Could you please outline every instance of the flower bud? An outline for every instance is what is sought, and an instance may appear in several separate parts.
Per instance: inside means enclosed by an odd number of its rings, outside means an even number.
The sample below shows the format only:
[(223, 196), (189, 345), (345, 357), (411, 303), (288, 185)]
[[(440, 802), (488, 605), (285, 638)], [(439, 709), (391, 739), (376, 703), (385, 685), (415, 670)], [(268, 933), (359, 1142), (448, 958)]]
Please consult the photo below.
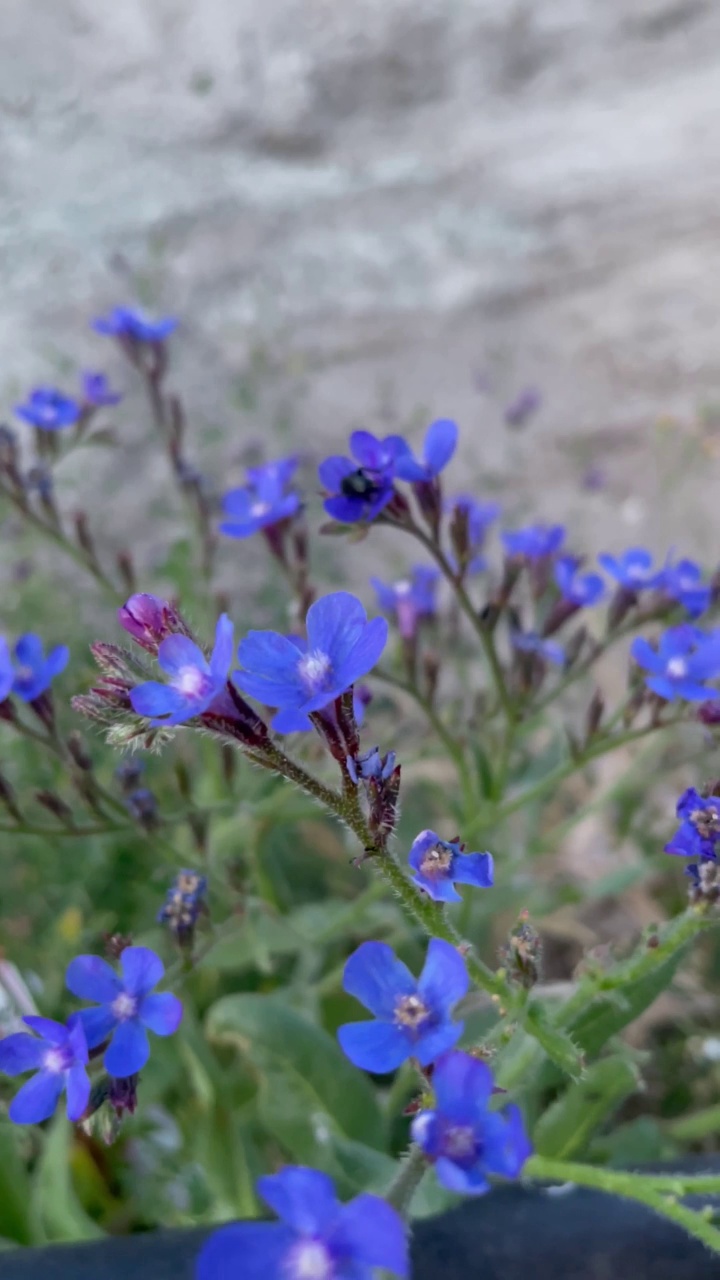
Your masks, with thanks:
[(138, 593), (131, 596), (118, 611), (118, 619), (121, 625), (143, 649), (156, 656), (160, 643), (171, 634), (177, 633), (191, 636), (189, 629), (179, 613), (172, 604), (156, 596), (146, 593)]

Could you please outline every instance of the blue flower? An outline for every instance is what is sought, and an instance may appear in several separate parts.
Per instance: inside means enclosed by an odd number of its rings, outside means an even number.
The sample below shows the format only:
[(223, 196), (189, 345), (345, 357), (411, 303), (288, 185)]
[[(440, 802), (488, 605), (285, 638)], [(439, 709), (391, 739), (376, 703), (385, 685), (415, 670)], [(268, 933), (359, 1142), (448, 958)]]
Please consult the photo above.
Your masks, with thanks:
[(546, 661), (551, 662), (556, 665), (564, 665), (566, 656), (562, 646), (551, 640), (543, 638), (535, 632), (523, 632), (512, 630), (510, 637), (512, 646), (520, 652), (532, 654)]
[(172, 678), (167, 684), (151, 681), (130, 690), (130, 703), (137, 714), (150, 718), (152, 724), (170, 726), (181, 724), (203, 713), (224, 692), (233, 655), (233, 625), (225, 613), (218, 620), (213, 651), (209, 663), (196, 643), (181, 634), (170, 635), (161, 641), (157, 654), (159, 666)]
[(329, 496), (324, 501), (325, 510), (331, 517), (343, 523), (368, 522), (376, 518), (391, 500), (394, 494), (393, 480), (398, 456), (409, 451), (406, 442), (399, 436), (389, 436), (381, 441), (367, 431), (354, 431), (350, 437), (350, 448), (354, 461), (343, 456), (332, 456), (321, 463), (318, 470), (319, 479)]
[(383, 1073), (395, 1070), (406, 1058), (415, 1057), (425, 1067), (455, 1044), (463, 1032), (464, 1024), (452, 1020), (452, 1009), (467, 992), (469, 980), (464, 960), (455, 947), (440, 938), (431, 938), (425, 964), (420, 979), (415, 979), (388, 944), (374, 941), (364, 942), (350, 957), (345, 965), (343, 986), (375, 1015), (375, 1020), (341, 1025), (337, 1034), (342, 1049), (353, 1064), (367, 1071)]
[(384, 1268), (404, 1280), (409, 1274), (407, 1232), (401, 1217), (389, 1204), (375, 1196), (363, 1193), (344, 1205), (338, 1201), (331, 1178), (321, 1172), (300, 1166), (287, 1166), (277, 1173), (257, 1180), (258, 1195), (276, 1212), (281, 1222), (243, 1222), (219, 1228), (204, 1244), (196, 1264), (196, 1280), (303, 1280), (371, 1280), (376, 1268)]
[(507, 554), (511, 557), (521, 557), (531, 561), (538, 560), (551, 555), (558, 551), (566, 536), (565, 528), (561, 525), (548, 526), (541, 524), (522, 528), (514, 531), (505, 531), (500, 535)]
[(139, 343), (153, 344), (161, 342), (175, 330), (178, 322), (174, 317), (166, 317), (153, 321), (137, 308), (116, 307), (107, 315), (94, 320), (91, 325), (97, 333)]
[[(15, 665), (13, 679), (12, 692), (25, 702), (32, 702), (49, 688), (53, 679), (65, 669), (69, 659), (69, 649), (64, 645), (56, 646), (45, 658), (42, 640), (32, 633), (27, 633), (19, 638), (14, 648)], [(0, 674), (0, 695), (1, 693), (2, 678)]]
[(454, 884), (463, 883), (485, 888), (493, 885), (493, 857), (488, 852), (464, 854), (460, 843), (443, 841), (434, 831), (428, 829), (419, 833), (412, 845), (408, 860), (415, 873), (411, 879), (437, 901), (450, 902), (461, 901), (461, 896), (454, 888)]
[(6, 640), (0, 636), (0, 704), (11, 694), (15, 678), (15, 672), (10, 653), (10, 650)]
[(644, 637), (636, 637), (631, 647), (632, 658), (649, 674), (645, 677), (648, 688), (665, 700), (683, 699), (689, 701), (699, 701), (720, 696), (716, 690), (709, 689), (701, 682), (720, 673), (720, 635), (714, 634), (705, 635), (689, 623), (668, 629), (661, 637), (656, 651)]
[(325, 596), (313, 603), (307, 614), (307, 645), (301, 644), (273, 631), (251, 631), (239, 644), (238, 657), (242, 670), (233, 674), (235, 681), (242, 690), (265, 705), (279, 708), (272, 727), (282, 733), (295, 731), (310, 712), (322, 709), (346, 691), (375, 665), (387, 642), (388, 626), (384, 618), (376, 618), (368, 622), (365, 611), (359, 600), (344, 591)]
[(394, 772), (396, 763), (396, 752), (390, 751), (383, 757), (377, 745), (357, 758), (347, 757), (346, 762), (348, 773), (354, 783), (358, 785), (360, 781), (368, 781), (383, 782), (388, 780)]
[(40, 387), (33, 390), (26, 401), (15, 406), (15, 414), (34, 426), (47, 431), (61, 430), (75, 423), (80, 415), (80, 407), (78, 403), (55, 388), (47, 387)]
[(88, 1048), (80, 1016), (75, 1013), (65, 1025), (43, 1017), (27, 1016), (22, 1019), (37, 1035), (23, 1033), (11, 1034), (0, 1041), (0, 1071), (13, 1077), (32, 1070), (37, 1073), (22, 1086), (9, 1107), (10, 1120), (20, 1124), (38, 1123), (52, 1116), (64, 1088), (67, 1094), (67, 1115), (73, 1123), (81, 1118), (87, 1107), (91, 1087), (87, 1072)]
[(683, 606), (691, 617), (696, 618), (706, 611), (711, 602), (712, 592), (710, 585), (702, 583), (702, 571), (696, 563), (688, 559), (683, 559), (674, 564), (668, 563), (662, 571), (656, 584), (664, 593)]
[(160, 958), (150, 949), (138, 945), (125, 948), (120, 957), (121, 979), (104, 959), (90, 955), (80, 956), (71, 961), (66, 972), (66, 985), (72, 993), (82, 999), (98, 1002), (99, 1008), (79, 1011), (89, 1048), (93, 1049), (112, 1036), (111, 1042), (104, 1056), (104, 1065), (110, 1075), (122, 1078), (136, 1074), (144, 1067), (149, 1057), (148, 1029), (160, 1036), (170, 1036), (177, 1030), (182, 1018), (182, 1004), (176, 996), (168, 992), (151, 993), (163, 976), (164, 966)]
[(220, 524), (220, 532), (232, 537), (244, 538), (293, 516), (300, 508), (300, 496), (295, 492), (286, 493), (286, 487), (297, 466), (297, 458), (288, 458), (247, 470), (248, 486), (230, 490), (223, 498), (223, 512), (231, 518)]
[(412, 1122), (412, 1137), (434, 1164), (439, 1182), (450, 1190), (462, 1194), (477, 1195), (489, 1191), (488, 1174), (517, 1178), (532, 1150), (519, 1109), (512, 1104), (502, 1112), (488, 1110), (493, 1088), (492, 1073), (486, 1064), (465, 1053), (456, 1051), (447, 1054), (438, 1061), (433, 1072), (432, 1084), (436, 1109), (419, 1113)]
[(555, 563), (555, 579), (562, 596), (565, 601), (578, 607), (586, 607), (597, 603), (605, 593), (605, 585), (600, 575), (593, 573), (581, 574), (578, 560), (572, 556), (560, 556)]
[(624, 588), (634, 592), (655, 587), (661, 577), (661, 572), (654, 567), (651, 553), (643, 548), (634, 547), (626, 550), (619, 558), (606, 553), (598, 556), (598, 561), (602, 568)]
[(694, 788), (689, 788), (682, 795), (677, 804), (677, 816), (682, 819), (679, 829), (664, 848), (664, 852), (684, 857), (698, 857), (704, 860), (716, 860), (716, 849), (720, 836), (720, 797), (715, 796), (703, 797)]
[(542, 404), (542, 398), (538, 389), (534, 387), (526, 387), (516, 397), (506, 408), (504, 412), (504, 419), (507, 426), (517, 428), (523, 427), (526, 423), (538, 410)]
[(106, 374), (102, 372), (87, 371), (82, 374), (82, 388), (83, 398), (87, 405), (95, 407), (113, 406), (119, 403), (123, 397), (121, 393), (113, 391), (110, 385)]
[(399, 453), (396, 462), (395, 473), (398, 478), (414, 483), (432, 481), (445, 468), (455, 453), (458, 437), (458, 429), (455, 422), (447, 419), (438, 419), (429, 426), (424, 439), (422, 460), (417, 461), (407, 446)]
[(411, 639), (415, 636), (420, 619), (434, 616), (436, 609), (436, 589), (440, 575), (438, 570), (427, 566), (415, 566), (411, 569), (409, 578), (403, 579), (388, 585), (373, 576), (370, 581), (376, 592), (380, 606), (388, 613), (396, 617), (400, 634), (404, 639)]

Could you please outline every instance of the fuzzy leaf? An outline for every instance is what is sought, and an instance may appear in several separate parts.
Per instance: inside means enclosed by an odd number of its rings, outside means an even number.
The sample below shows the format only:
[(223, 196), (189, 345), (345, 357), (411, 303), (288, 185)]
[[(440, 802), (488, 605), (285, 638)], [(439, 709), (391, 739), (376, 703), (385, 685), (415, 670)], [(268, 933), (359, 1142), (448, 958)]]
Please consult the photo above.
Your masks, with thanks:
[(592, 1134), (626, 1097), (638, 1089), (639, 1079), (634, 1067), (622, 1057), (611, 1057), (592, 1064), (581, 1080), (568, 1087), (562, 1095), (540, 1117), (533, 1134), (533, 1143), (538, 1154), (559, 1159), (571, 1159), (584, 1150)]

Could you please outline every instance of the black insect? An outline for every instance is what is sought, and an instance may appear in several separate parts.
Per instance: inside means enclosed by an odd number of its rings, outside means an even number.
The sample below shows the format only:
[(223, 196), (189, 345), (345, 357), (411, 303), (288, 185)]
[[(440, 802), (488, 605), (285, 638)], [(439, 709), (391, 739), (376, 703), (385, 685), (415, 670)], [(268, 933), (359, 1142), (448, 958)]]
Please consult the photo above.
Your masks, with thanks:
[(369, 499), (378, 493), (378, 486), (375, 480), (361, 467), (341, 479), (340, 488), (343, 495), (348, 498)]

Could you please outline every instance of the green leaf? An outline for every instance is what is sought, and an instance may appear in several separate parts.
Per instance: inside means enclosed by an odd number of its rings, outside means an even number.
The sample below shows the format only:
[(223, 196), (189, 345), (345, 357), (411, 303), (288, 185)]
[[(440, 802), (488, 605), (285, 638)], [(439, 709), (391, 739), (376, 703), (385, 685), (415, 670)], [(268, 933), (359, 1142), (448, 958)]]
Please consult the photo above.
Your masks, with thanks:
[(276, 998), (253, 994), (223, 996), (209, 1011), (205, 1027), (210, 1041), (235, 1044), (259, 1073), (258, 1113), (266, 1129), (299, 1161), (316, 1162), (318, 1150), (332, 1136), (351, 1139), (382, 1150), (384, 1143), (384, 1125), (373, 1088), (366, 1076), (351, 1065), (328, 1032), (308, 1021)]
[(199, 967), (223, 971), (240, 972), (257, 967), (262, 972), (270, 972), (272, 968), (272, 957), (295, 954), (307, 945), (306, 940), (295, 931), (285, 918), (265, 913), (256, 912), (238, 922), (237, 932), (220, 939), (203, 957)]
[(231, 1218), (252, 1218), (258, 1215), (258, 1204), (254, 1191), (255, 1176), (260, 1171), (254, 1168), (255, 1156), (246, 1125), (234, 1111), (219, 1105), (193, 1126), (192, 1143), (193, 1155), (203, 1174), (210, 1196), (209, 1212), (205, 1216), (206, 1221), (221, 1222)]
[(549, 1058), (567, 1074), (578, 1080), (583, 1074), (585, 1066), (584, 1054), (568, 1033), (553, 1024), (544, 1006), (536, 1003), (528, 1006), (523, 1019), (523, 1025), (528, 1033), (538, 1041)]
[(18, 1151), (18, 1131), (8, 1123), (1, 1123), (0, 1128), (0, 1236), (21, 1244), (33, 1243), (29, 1210), (30, 1202), (30, 1181), (24, 1164)]
[(662, 964), (644, 976), (628, 985), (598, 996), (590, 1005), (573, 1023), (570, 1029), (573, 1037), (590, 1056), (594, 1057), (611, 1038), (640, 1016), (671, 983), (685, 949), (678, 951)]
[(47, 1131), (45, 1145), (36, 1174), (32, 1202), (32, 1209), (38, 1228), (48, 1241), (72, 1241), (104, 1238), (104, 1233), (83, 1209), (75, 1193), (71, 1176), (72, 1128), (62, 1113), (58, 1113)]
[(637, 1090), (639, 1083), (637, 1072), (627, 1060), (619, 1057), (602, 1059), (589, 1067), (582, 1080), (570, 1086), (540, 1117), (533, 1134), (534, 1147), (539, 1155), (569, 1160), (584, 1150), (592, 1134), (626, 1097)]

